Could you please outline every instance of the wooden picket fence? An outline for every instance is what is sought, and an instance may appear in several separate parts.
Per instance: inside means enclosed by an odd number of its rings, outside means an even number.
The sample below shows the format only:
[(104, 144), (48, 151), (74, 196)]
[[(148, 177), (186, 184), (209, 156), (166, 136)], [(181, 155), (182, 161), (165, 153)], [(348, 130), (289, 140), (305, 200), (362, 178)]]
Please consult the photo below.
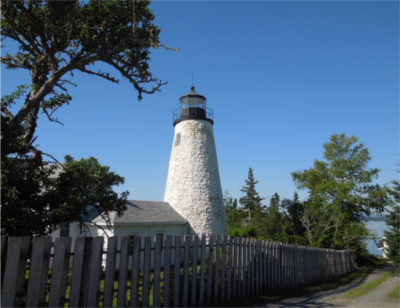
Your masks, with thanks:
[(272, 294), (285, 290), (338, 278), (356, 269), (355, 254), (349, 251), (313, 248), (252, 239), (221, 236), (199, 238), (187, 235), (183, 238), (167, 236), (164, 241), (161, 237), (122, 237), (120, 244), (116, 237), (108, 238), (106, 250), (104, 250), (104, 238), (77, 238), (71, 251), (72, 241), (69, 237), (58, 238), (53, 244), (51, 238), (10, 237), (1, 239), (2, 263), (2, 307), (89, 307), (164, 306), (209, 306), (223, 301), (243, 298), (268, 293)]

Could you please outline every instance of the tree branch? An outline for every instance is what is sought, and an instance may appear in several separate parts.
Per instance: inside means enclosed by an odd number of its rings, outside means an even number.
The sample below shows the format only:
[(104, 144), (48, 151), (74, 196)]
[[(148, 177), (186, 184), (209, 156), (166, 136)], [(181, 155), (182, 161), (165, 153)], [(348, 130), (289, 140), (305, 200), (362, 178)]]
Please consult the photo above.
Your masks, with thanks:
[[(162, 86), (167, 84), (169, 82), (163, 82), (153, 78), (140, 82), (132, 78), (132, 72), (130, 73), (125, 70), (124, 67), (119, 66), (117, 62), (109, 60), (110, 61), (104, 60), (103, 61), (109, 64), (118, 70), (135, 88), (138, 92), (138, 99), (141, 100), (142, 98), (142, 93), (151, 94), (156, 93), (154, 92), (159, 92)], [(140, 86), (140, 83), (144, 83), (146, 82), (157, 82), (157, 85), (150, 90), (147, 90)]]
[(66, 92), (67, 92), (67, 89), (66, 88), (62, 86), (60, 82), (56, 83), (55, 86), (59, 87), (61, 89)]
[(52, 155), (39, 150), (36, 150), (42, 155), (43, 155), (47, 156), (51, 158), (60, 166), (65, 170), (66, 170), (65, 166), (60, 162), (53, 156)]
[(58, 123), (64, 126), (64, 124), (56, 118), (51, 117), (52, 113), (53, 114), (55, 110), (54, 110), (49, 114), (47, 110), (44, 108), (42, 109), (43, 111), (46, 115), (49, 121)]
[(22, 63), (21, 63), (20, 59), (13, 57), (9, 55), (4, 56), (6, 57), (0, 57), (0, 62), (4, 63), (4, 64), (9, 66), (11, 68), (25, 68), (28, 66)]
[(14, 116), (13, 115), (7, 108), (2, 105), (1, 107), (1, 111), (3, 112), (12, 120)]
[(97, 76), (105, 79), (114, 83), (119, 83), (119, 80), (111, 76), (107, 73), (103, 73), (99, 71), (100, 72), (94, 72), (85, 68), (79, 68), (77, 69), (83, 72), (88, 74)]
[(30, 92), (24, 105), (14, 117), (10, 122), (7, 130), (2, 130), (1, 136), (2, 141), (10, 130), (11, 131), (17, 127), (28, 115), (32, 109), (39, 108), (41, 102), (47, 94), (51, 93), (55, 85), (64, 74), (69, 71), (77, 67), (78, 58), (75, 58), (59, 70), (57, 72), (53, 72), (52, 76), (46, 80), (39, 90), (35, 92), (31, 91)]
[(36, 107), (31, 110), (29, 117), (27, 122), (26, 129), (23, 139), (25, 140), (26, 144), (31, 144), (33, 135), (34, 135), (37, 125), (37, 120), (39, 109), (39, 105), (36, 106)]
[[(7, 6), (2, 6), (2, 10), (3, 10), (2, 16), (12, 28), (12, 29), (16, 35), (13, 35), (13, 33), (8, 33), (6, 34), (21, 43), (27, 51), (28, 50), (38, 55), (42, 53), (38, 47), (36, 46), (40, 45), (36, 42), (31, 40), (25, 36), (15, 27), (14, 19), (10, 19), (9, 14), (7, 14)], [(29, 44), (27, 44), (18, 36), (20, 36), (26, 40)], [(14, 4), (18, 5), (21, 4), (17, 1), (16, 0)], [(32, 51), (34, 50), (35, 52)]]

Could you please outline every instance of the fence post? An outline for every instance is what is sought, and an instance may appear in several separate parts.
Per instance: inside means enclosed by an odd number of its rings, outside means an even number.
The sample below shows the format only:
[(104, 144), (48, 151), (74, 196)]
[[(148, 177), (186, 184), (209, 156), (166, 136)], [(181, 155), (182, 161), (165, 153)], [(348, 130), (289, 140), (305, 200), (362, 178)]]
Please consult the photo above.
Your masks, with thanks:
[(246, 282), (246, 289), (247, 291), (246, 296), (252, 295), (251, 294), (251, 240), (248, 238), (246, 241)]
[[(139, 283), (140, 262), (141, 250), (141, 237), (139, 236), (135, 236), (134, 239), (133, 247), (132, 266), (131, 287), (131, 291), (130, 306), (132, 307), (136, 307), (138, 306), (139, 290), (138, 291)], [(111, 307), (112, 305), (112, 301), (111, 304), (106, 306), (105, 304), (104, 307)], [(113, 289), (113, 284), (112, 287)]]
[(228, 262), (227, 267), (228, 265), (227, 272), (227, 300), (230, 300), (231, 298), (232, 277), (232, 253), (233, 249), (232, 245), (233, 243), (232, 238), (233, 237), (229, 236), (228, 245)]
[(239, 274), (238, 264), (239, 250), (238, 243), (238, 239), (239, 238), (235, 237), (233, 239), (233, 267), (232, 286), (232, 298), (238, 298), (238, 294), (237, 293), (239, 292), (237, 286), (238, 288), (239, 278), (238, 280)]
[(85, 257), (87, 257), (87, 250), (89, 250), (85, 247), (89, 245), (88, 238), (80, 237), (75, 240), (74, 252), (72, 274), (70, 292), (69, 307), (75, 307), (82, 306), (83, 304), (81, 289), (83, 283), (84, 269)]
[(204, 306), (205, 286), (205, 266), (206, 246), (206, 238), (204, 234), (202, 235), (201, 244), (201, 262), (200, 267), (201, 265), (200, 272), (200, 280), (199, 299), (199, 306), (202, 307)]
[(221, 302), (225, 300), (225, 291), (226, 273), (226, 254), (227, 236), (223, 236), (222, 239), (222, 249), (221, 264), (221, 293), (220, 300)]
[(42, 306), (45, 300), (46, 287), (48, 272), (50, 255), (51, 245), (52, 241), (50, 237), (44, 237), (42, 238), (35, 238), (33, 241), (32, 253), (31, 262), (31, 267), (29, 277), (29, 281), (27, 293), (26, 307), (35, 307)]
[(270, 245), (270, 249), (271, 253), (270, 257), (271, 269), (271, 291), (274, 292), (277, 290), (277, 266), (276, 258), (277, 256), (277, 245), (275, 242), (271, 242)]
[(268, 241), (266, 242), (267, 254), (267, 266), (266, 264), (267, 272), (267, 287), (268, 293), (272, 293), (273, 271), (272, 273), (272, 243)]
[(119, 277), (118, 281), (117, 306), (120, 307), (125, 307), (126, 305), (126, 291), (127, 287), (128, 269), (130, 241), (130, 236), (124, 236), (121, 241), (120, 254), (118, 273), (119, 272), (118, 278)]
[(154, 248), (154, 271), (153, 276), (154, 274), (153, 287), (153, 306), (155, 307), (159, 307), (160, 305), (160, 273), (161, 261), (162, 239), (160, 235), (156, 236), (156, 240)]
[(170, 284), (171, 274), (170, 276), (171, 268), (171, 248), (172, 238), (171, 236), (167, 236), (165, 241), (164, 258), (164, 275), (163, 298), (163, 307), (169, 307), (170, 305)]
[[(88, 286), (87, 307), (96, 307), (98, 303), (99, 287), (100, 286), (101, 270), (102, 254), (104, 237), (97, 237), (93, 238), (91, 250), (91, 258)], [(67, 267), (68, 269), (68, 262)]]
[(260, 245), (260, 240), (256, 240), (256, 272), (257, 276), (256, 283), (256, 295), (258, 295), (260, 294), (262, 278), (262, 269), (260, 261), (261, 260), (260, 255), (261, 246)]
[(208, 264), (207, 283), (207, 305), (211, 305), (212, 301), (212, 286), (213, 274), (212, 276), (213, 270), (213, 236), (210, 236), (209, 239), (208, 260)]
[(261, 244), (262, 246), (262, 257), (261, 255), (262, 261), (261, 259), (262, 265), (262, 286), (261, 293), (265, 293), (267, 289), (267, 257), (267, 242), (264, 240), (263, 239)]
[(196, 306), (196, 301), (197, 297), (196, 293), (197, 289), (197, 269), (198, 249), (198, 238), (195, 234), (193, 242), (192, 257), (192, 281), (191, 300), (191, 305), (192, 307)]
[(241, 272), (242, 270), (241, 277), (241, 286), (240, 288), (242, 297), (246, 297), (248, 295), (247, 290), (247, 240), (248, 239), (244, 238), (242, 240), (242, 257)]
[(179, 306), (180, 290), (179, 291), (180, 285), (180, 269), (181, 259), (180, 254), (181, 240), (180, 236), (175, 236), (175, 244), (174, 265), (174, 307), (178, 307)]
[(7, 255), (2, 290), (2, 296), (1, 303), (2, 307), (21, 306), (22, 304), (22, 295), (24, 291), (25, 269), (30, 247), (30, 236), (25, 237), (9, 237), (8, 240)]
[(252, 262), (252, 266), (251, 268), (252, 272), (251, 274), (252, 290), (251, 294), (254, 295), (256, 294), (257, 282), (256, 268), (257, 260), (257, 240), (255, 239), (253, 239), (251, 243), (252, 243), (251, 248), (251, 253), (252, 257), (251, 258)]
[(243, 240), (242, 238), (238, 238), (238, 248), (237, 246), (238, 255), (237, 282), (237, 293), (238, 295), (234, 297), (236, 298), (241, 298), (244, 296), (243, 287), (244, 283), (243, 285)]
[(118, 237), (109, 237), (108, 240), (107, 247), (106, 268), (104, 284), (104, 288), (103, 297), (104, 295), (103, 306), (106, 307), (110, 307), (112, 306), (114, 291), (114, 281), (116, 257), (116, 251), (118, 243)]
[(187, 235), (185, 236), (184, 249), (184, 254), (183, 275), (183, 279), (184, 277), (183, 284), (183, 301), (182, 305), (185, 307), (189, 306), (188, 305), (189, 287), (189, 259), (190, 253), (191, 235)]
[(303, 268), (303, 277), (304, 285), (308, 285), (308, 281), (307, 266), (307, 251), (306, 247), (303, 247), (303, 254), (302, 258)]
[(151, 249), (152, 239), (149, 235), (144, 238), (144, 259), (143, 280), (143, 289), (142, 293), (143, 299), (143, 306), (148, 308), (149, 304), (149, 300), (150, 278), (150, 273), (151, 253)]
[(215, 238), (216, 242), (215, 255), (215, 265), (214, 288), (214, 292), (213, 303), (217, 303), (218, 302), (219, 286), (219, 274), (220, 254), (220, 236), (218, 235), (217, 234)]
[[(65, 295), (69, 262), (69, 257), (71, 245), (71, 238), (67, 237), (56, 238), (54, 253), (51, 284), (50, 288), (49, 301), (49, 307), (64, 307), (65, 301)], [(84, 294), (87, 295), (87, 293)]]

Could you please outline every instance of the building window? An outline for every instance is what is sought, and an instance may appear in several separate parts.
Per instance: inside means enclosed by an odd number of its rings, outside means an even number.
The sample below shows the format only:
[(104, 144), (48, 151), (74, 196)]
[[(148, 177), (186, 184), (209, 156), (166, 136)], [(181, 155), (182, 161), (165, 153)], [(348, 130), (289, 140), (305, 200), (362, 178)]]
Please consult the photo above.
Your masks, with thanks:
[(181, 133), (177, 133), (176, 136), (174, 144), (174, 147), (178, 146), (180, 144), (181, 138)]
[(60, 229), (60, 237), (68, 237), (69, 235), (69, 222), (68, 224), (62, 225)]
[(165, 236), (165, 232), (161, 231), (157, 231), (155, 235), (155, 239), (157, 239), (157, 237), (160, 237), (161, 239), (161, 246), (163, 246), (163, 241)]

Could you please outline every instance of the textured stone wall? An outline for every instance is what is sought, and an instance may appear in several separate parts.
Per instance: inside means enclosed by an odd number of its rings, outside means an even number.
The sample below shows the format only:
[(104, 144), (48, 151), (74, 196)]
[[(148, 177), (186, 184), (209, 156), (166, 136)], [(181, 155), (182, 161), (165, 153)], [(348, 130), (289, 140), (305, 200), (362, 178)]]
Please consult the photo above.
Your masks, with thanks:
[(217, 235), (227, 234), (227, 227), (221, 186), (212, 124), (204, 120), (186, 120), (176, 124), (174, 137), (171, 154), (164, 201), (169, 203), (174, 209), (188, 221), (193, 231), (198, 235)]

